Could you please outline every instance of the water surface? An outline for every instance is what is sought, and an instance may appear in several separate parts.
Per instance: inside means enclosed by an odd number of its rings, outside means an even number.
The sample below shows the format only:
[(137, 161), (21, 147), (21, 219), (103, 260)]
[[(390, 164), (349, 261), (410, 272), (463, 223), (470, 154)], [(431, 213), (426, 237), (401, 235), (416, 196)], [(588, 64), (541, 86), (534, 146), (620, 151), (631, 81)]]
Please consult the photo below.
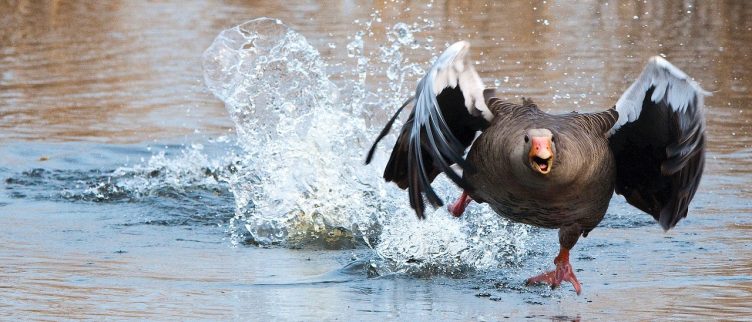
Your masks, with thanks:
[[(335, 1), (279, 4), (233, 1), (156, 3), (123, 1), (85, 3), (12, 1), (0, 4), (0, 218), (0, 316), (5, 318), (268, 319), (497, 319), (533, 317), (552, 319), (746, 319), (752, 314), (752, 219), (750, 93), (752, 5), (742, 1), (666, 1), (658, 3), (567, 2), (549, 1), (396, 3)], [(416, 224), (400, 205), (407, 200), (392, 188), (368, 181), (378, 177), (378, 167), (354, 167), (361, 159), (322, 160), (315, 173), (297, 173), (277, 185), (309, 197), (291, 202), (305, 209), (327, 209), (318, 217), (304, 212), (292, 226), (256, 231), (270, 232), (269, 239), (253, 238), (239, 217), (269, 205), (240, 202), (256, 199), (253, 172), (266, 158), (253, 163), (253, 146), (229, 110), (205, 87), (201, 56), (220, 31), (261, 16), (280, 19), (319, 52), (326, 75), (339, 90), (341, 111), (353, 114), (352, 128), (363, 128), (351, 148), (361, 150), (400, 100), (408, 96), (420, 70), (450, 42), (470, 39), (479, 74), (507, 100), (531, 97), (543, 108), (554, 112), (593, 111), (611, 107), (651, 55), (662, 54), (714, 94), (706, 100), (709, 143), (706, 172), (688, 217), (666, 234), (651, 219), (616, 197), (602, 225), (576, 246), (572, 263), (585, 291), (578, 297), (570, 288), (523, 287), (524, 279), (549, 267), (557, 248), (555, 232), (503, 224), (478, 206), (457, 224), (435, 212), (428, 223)], [(302, 190), (340, 182), (314, 181), (301, 188), (294, 179), (316, 177), (316, 173), (339, 175), (335, 163), (348, 164), (363, 181), (329, 193)], [(474, 236), (493, 236), (467, 246)], [(285, 242), (270, 242), (283, 230)], [(293, 145), (280, 145), (280, 151), (296, 151)], [(447, 197), (457, 192), (444, 188)]]

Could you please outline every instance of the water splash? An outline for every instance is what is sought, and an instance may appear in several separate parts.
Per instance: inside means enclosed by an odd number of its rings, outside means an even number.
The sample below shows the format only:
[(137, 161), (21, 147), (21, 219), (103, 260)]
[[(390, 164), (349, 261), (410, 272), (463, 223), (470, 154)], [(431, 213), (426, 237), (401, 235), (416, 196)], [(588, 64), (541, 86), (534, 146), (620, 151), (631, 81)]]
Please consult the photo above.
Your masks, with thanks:
[[(83, 157), (61, 158), (43, 163), (46, 168), (38, 168), (14, 173), (0, 170), (5, 190), (11, 198), (22, 198), (47, 202), (66, 202), (99, 204), (109, 209), (114, 206), (139, 209), (136, 216), (126, 216), (127, 225), (137, 224), (179, 226), (225, 226), (232, 216), (234, 195), (228, 190), (227, 179), (233, 174), (233, 161), (239, 157), (231, 146), (217, 144), (215, 140), (206, 151), (201, 143), (187, 146), (159, 146), (146, 148), (131, 146), (87, 146), (83, 148), (76, 144), (72, 146), (42, 148), (47, 151), (85, 150), (91, 153)], [(108, 154), (116, 164), (97, 160), (102, 167), (88, 168), (89, 159)], [(120, 161), (134, 155), (146, 155), (153, 153), (151, 157), (129, 165), (122, 165)], [(215, 143), (220, 150), (214, 150)]]
[[(203, 56), (206, 85), (225, 105), (237, 127), (238, 141), (244, 155), (235, 166), (238, 171), (226, 179), (235, 198), (236, 211), (230, 227), (236, 243), (281, 244), (291, 247), (312, 247), (343, 248), (363, 244), (376, 250), (381, 272), (435, 272), (452, 274), (467, 270), (503, 266), (516, 262), (524, 253), (527, 229), (503, 220), (484, 207), (477, 207), (462, 219), (454, 219), (443, 210), (428, 216), (428, 220), (419, 223), (408, 205), (405, 192), (383, 182), (380, 173), (389, 156), (382, 150), (377, 151), (372, 168), (363, 166), (363, 155), (380, 125), (366, 126), (373, 106), (387, 107), (391, 113), (412, 89), (412, 85), (423, 72), (425, 65), (407, 62), (402, 50), (426, 50), (416, 38), (421, 26), (398, 23), (388, 33), (388, 43), (372, 57), (366, 53), (364, 39), (372, 34), (369, 26), (379, 18), (375, 15), (346, 47), (348, 55), (356, 60), (352, 75), (356, 77), (340, 88), (353, 89), (345, 99), (339, 96), (340, 89), (330, 81), (319, 53), (304, 37), (275, 19), (259, 18), (221, 32)], [(386, 72), (390, 95), (368, 93), (366, 83), (367, 72)], [(447, 200), (457, 189), (441, 177), (436, 183), (437, 189)], [(370, 70), (368, 62), (375, 58), (387, 65), (386, 71)], [(368, 97), (370, 105), (359, 104)], [(390, 136), (386, 144), (395, 140)]]
[(244, 226), (254, 243), (271, 244), (293, 241), (311, 241), (306, 236), (321, 238), (340, 235), (344, 232), (356, 232), (367, 235), (374, 221), (358, 214), (364, 209), (374, 208), (372, 193), (376, 189), (367, 182), (378, 182), (373, 178), (365, 178), (362, 168), (362, 143), (367, 141), (364, 119), (352, 119), (344, 110), (339, 109), (338, 88), (329, 80), (318, 51), (309, 45), (305, 38), (275, 19), (262, 18), (254, 20), (222, 32), (204, 54), (205, 80), (211, 91), (224, 102), (237, 128), (240, 144), (247, 155), (238, 167), (241, 171), (230, 179), (231, 190), (236, 196), (236, 213), (232, 229)]
[[(366, 51), (364, 46), (354, 53), (353, 69), (344, 73), (353, 77), (338, 87), (330, 81), (319, 53), (299, 34), (274, 19), (258, 19), (224, 31), (204, 54), (206, 85), (224, 102), (236, 126), (236, 140), (224, 137), (207, 143), (168, 148), (152, 154), (150, 159), (109, 170), (58, 170), (36, 169), (15, 174), (4, 181), (12, 198), (50, 199), (50, 190), (59, 193), (51, 197), (73, 202), (124, 203), (158, 209), (153, 213), (144, 214), (129, 224), (186, 225), (215, 225), (228, 222), (233, 243), (295, 247), (343, 249), (360, 247), (373, 249), (371, 258), (366, 260), (370, 276), (404, 272), (417, 275), (443, 274), (461, 275), (471, 270), (514, 266), (526, 253), (528, 229), (501, 219), (486, 207), (472, 205), (464, 217), (456, 220), (443, 209), (428, 214), (428, 220), (418, 221), (409, 206), (405, 192), (383, 182), (380, 173), (388, 159), (387, 149), (394, 141), (394, 135), (387, 137), (383, 147), (377, 150), (372, 166), (363, 166), (364, 153), (383, 124), (377, 120), (368, 126), (372, 114), (389, 115), (409, 93), (429, 62), (411, 63), (405, 54), (415, 50), (426, 50), (420, 37), (421, 25), (397, 23), (377, 51)], [(457, 189), (441, 175), (434, 184), (438, 193), (447, 201), (457, 194)], [(386, 84), (376, 80), (376, 87), (389, 89), (374, 93), (360, 73), (387, 75)], [(363, 46), (375, 36), (367, 28), (379, 18), (374, 15), (360, 34)], [(370, 104), (354, 104), (356, 98), (367, 100)], [(361, 95), (349, 90), (360, 87)], [(360, 64), (370, 60), (377, 64)]]

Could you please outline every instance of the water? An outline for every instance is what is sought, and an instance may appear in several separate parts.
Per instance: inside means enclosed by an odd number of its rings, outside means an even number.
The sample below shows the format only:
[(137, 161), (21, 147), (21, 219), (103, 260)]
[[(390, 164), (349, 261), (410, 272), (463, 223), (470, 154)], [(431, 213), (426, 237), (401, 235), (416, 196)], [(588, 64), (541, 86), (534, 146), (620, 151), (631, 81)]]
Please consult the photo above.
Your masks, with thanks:
[[(535, 317), (558, 320), (621, 317), (633, 319), (720, 317), (745, 319), (752, 311), (747, 301), (752, 293), (750, 226), (750, 115), (748, 44), (752, 42), (751, 7), (743, 2), (673, 2), (638, 4), (533, 2), (522, 1), (503, 4), (397, 4), (364, 6), (347, 3), (303, 3), (287, 6), (195, 3), (3, 4), (0, 98), (1, 183), (0, 286), (0, 315), (5, 318), (272, 319), (398, 319), (491, 319)], [(524, 279), (549, 267), (557, 248), (555, 232), (510, 223), (475, 205), (458, 221), (440, 209), (423, 222), (414, 220), (404, 193), (378, 179), (388, 151), (379, 148), (374, 166), (361, 166), (365, 151), (388, 116), (413, 91), (412, 85), (448, 42), (470, 39), (477, 70), (505, 98), (533, 97), (540, 106), (555, 112), (599, 110), (611, 106), (652, 54), (662, 54), (715, 94), (707, 100), (709, 151), (706, 173), (688, 218), (669, 233), (616, 197), (602, 225), (576, 246), (572, 261), (585, 292), (578, 298), (570, 288), (523, 287)], [(440, 178), (439, 191), (446, 201), (458, 192)], [(262, 15), (280, 20), (263, 20), (232, 28)], [(222, 51), (214, 40), (225, 29)]]

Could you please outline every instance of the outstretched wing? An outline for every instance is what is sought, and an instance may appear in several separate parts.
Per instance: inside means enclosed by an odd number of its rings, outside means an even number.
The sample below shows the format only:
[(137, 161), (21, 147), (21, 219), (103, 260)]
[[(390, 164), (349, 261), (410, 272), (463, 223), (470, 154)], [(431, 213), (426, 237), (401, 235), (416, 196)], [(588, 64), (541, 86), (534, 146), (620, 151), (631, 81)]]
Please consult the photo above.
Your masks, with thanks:
[(466, 182), (450, 166), (456, 163), (463, 170), (473, 169), (463, 158), (465, 149), (472, 143), (477, 131), (485, 129), (493, 116), (486, 105), (484, 98), (484, 86), (479, 76), (468, 59), (469, 43), (462, 40), (449, 47), (437, 60), (418, 84), (414, 98), (408, 100), (389, 121), (369, 152), (366, 163), (370, 162), (376, 145), (388, 132), (397, 116), (410, 101), (414, 101), (414, 108), (402, 129), (384, 172), (384, 179), (395, 183), (402, 189), (408, 188), (410, 203), (419, 218), (424, 218), (424, 196), (435, 208), (444, 204), (432, 188), (431, 183), (438, 174), (443, 172), (463, 189), (470, 189)]
[(661, 57), (652, 57), (638, 78), (619, 99), (615, 107), (620, 116), (611, 130), (610, 145), (615, 157), (617, 169), (616, 192), (624, 196), (629, 203), (653, 216), (665, 230), (674, 227), (680, 219), (686, 217), (689, 205), (698, 187), (703, 170), (705, 141), (703, 106), (704, 96), (710, 95), (683, 72)]

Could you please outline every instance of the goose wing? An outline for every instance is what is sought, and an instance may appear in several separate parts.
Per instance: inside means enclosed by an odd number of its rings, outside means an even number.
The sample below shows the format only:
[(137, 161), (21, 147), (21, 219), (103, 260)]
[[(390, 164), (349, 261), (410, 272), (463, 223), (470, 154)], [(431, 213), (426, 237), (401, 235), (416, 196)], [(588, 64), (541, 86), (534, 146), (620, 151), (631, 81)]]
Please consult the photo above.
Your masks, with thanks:
[(703, 100), (708, 93), (682, 71), (661, 57), (652, 57), (640, 76), (623, 94), (617, 102), (615, 108), (619, 115), (616, 124), (611, 128), (609, 142), (615, 157), (617, 170), (616, 192), (624, 196), (630, 204), (651, 215), (667, 230), (675, 226), (680, 219), (686, 217), (689, 205), (698, 187), (704, 166), (705, 133)]
[(477, 132), (486, 128), (493, 115), (487, 106), (484, 97), (484, 86), (481, 79), (469, 61), (469, 42), (460, 41), (447, 48), (418, 83), (414, 97), (410, 99), (395, 113), (377, 139), (367, 156), (366, 163), (370, 162), (377, 143), (388, 133), (394, 121), (405, 106), (412, 102), (414, 107), (398, 138), (384, 172), (384, 179), (389, 182), (394, 182), (402, 189), (407, 188), (411, 205), (419, 218), (423, 218), (425, 206), (424, 197), (435, 208), (444, 204), (432, 188), (431, 183), (438, 174), (443, 172), (463, 189), (471, 189), (457, 172), (450, 167), (455, 163), (463, 170), (471, 170), (472, 166), (463, 159), (464, 151), (472, 142)]

